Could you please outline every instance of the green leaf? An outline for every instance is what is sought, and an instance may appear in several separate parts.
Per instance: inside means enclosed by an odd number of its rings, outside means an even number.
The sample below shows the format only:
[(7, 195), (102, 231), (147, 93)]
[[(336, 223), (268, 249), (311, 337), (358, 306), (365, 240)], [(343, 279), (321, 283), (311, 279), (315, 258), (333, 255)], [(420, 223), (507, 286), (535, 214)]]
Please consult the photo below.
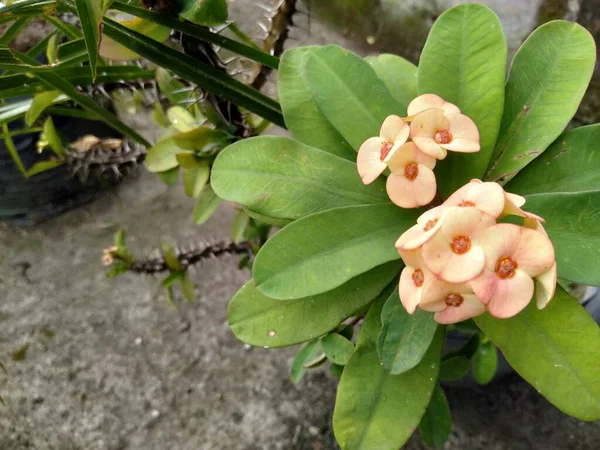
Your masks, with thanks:
[(194, 301), (196, 296), (195, 287), (194, 283), (190, 280), (189, 274), (184, 273), (181, 279), (181, 286), (182, 292), (187, 301)]
[(202, 161), (202, 167), (184, 169), (183, 177), (184, 183), (185, 194), (192, 198), (197, 198), (208, 181), (210, 174), (210, 169), (207, 161)]
[[(63, 95), (58, 91), (48, 91), (43, 93), (37, 94), (33, 99), (30, 107), (25, 116), (26, 124), (31, 127), (46, 108), (58, 101), (63, 101), (67, 99), (67, 97)], [(57, 100), (57, 99), (60, 95), (63, 99)]]
[(506, 66), (507, 44), (498, 18), (495, 13), (485, 6), (476, 4), (466, 4), (450, 9), (440, 16), (432, 28), (420, 58), (418, 73), (418, 94), (433, 93), (458, 106), (463, 114), (471, 118), (479, 128), (481, 143), (481, 151), (475, 154), (465, 154), (450, 152), (445, 160), (438, 163), (437, 169), (439, 189), (445, 198), (472, 178), (481, 178), (486, 170), (498, 136), (504, 103), (504, 85)]
[(479, 330), (474, 322), (473, 321), (473, 325), (477, 328), (477, 334), (473, 334), (465, 344), (461, 347), (455, 350), (450, 351), (443, 356), (442, 361), (458, 356), (462, 356), (468, 359), (471, 359), (477, 350), (479, 343)]
[(166, 185), (171, 187), (175, 185), (179, 180), (179, 167), (174, 167), (174, 168), (161, 172), (156, 173), (159, 177)]
[(259, 214), (247, 208), (244, 208), (244, 211), (252, 218), (258, 221), (280, 228), (282, 228), (292, 222), (291, 220), (283, 219), (278, 219)]
[(193, 219), (196, 224), (204, 224), (212, 215), (215, 212), (221, 201), (217, 195), (215, 194), (211, 185), (207, 183), (204, 187), (193, 210)]
[(528, 382), (553, 404), (565, 413), (581, 420), (591, 421), (600, 419), (600, 365), (597, 360), (600, 353), (600, 327), (580, 304), (559, 287), (554, 298), (544, 310), (537, 310), (534, 301), (519, 315), (509, 319), (495, 319), (487, 313), (475, 319), (481, 329), (502, 352), (509, 364)]
[(184, 108), (180, 106), (173, 106), (167, 110), (167, 117), (175, 129), (180, 133), (186, 133), (195, 129), (198, 125), (195, 119), (189, 111)]
[(315, 358), (321, 349), (320, 340), (314, 340), (309, 342), (296, 354), (290, 370), (290, 374), (291, 380), (294, 384), (298, 384), (306, 373), (306, 369), (304, 365)]
[(596, 192), (583, 192), (579, 193), (563, 193), (537, 194), (526, 196), (527, 202), (525, 206), (527, 210), (543, 217), (546, 221), (543, 225), (554, 245), (556, 254), (556, 259), (559, 277), (576, 282), (596, 286), (600, 285), (600, 264), (598, 258), (600, 251), (600, 194)]
[(49, 160), (47, 161), (43, 161), (35, 163), (31, 168), (27, 170), (26, 175), (28, 178), (39, 173), (46, 171), (64, 164), (64, 161), (58, 160)]
[(321, 343), (324, 353), (332, 363), (344, 366), (347, 364), (354, 351), (354, 346), (347, 338), (336, 333), (329, 333), (321, 339)]
[(400, 258), (394, 245), (399, 236), (415, 222), (418, 212), (403, 210), (393, 205), (377, 205), (353, 206), (338, 208), (310, 215), (291, 223), (267, 241), (256, 257), (253, 269), (256, 285), (263, 292), (273, 298), (285, 300), (317, 294), (337, 287), (354, 277), (383, 263)]
[(64, 158), (65, 152), (64, 147), (62, 143), (62, 140), (55, 127), (51, 116), (45, 120), (43, 131), (43, 137), (48, 143), (53, 152), (60, 158)]
[(164, 137), (148, 150), (145, 160), (146, 165), (149, 171), (154, 172), (163, 172), (174, 168), (178, 166), (177, 155), (179, 153), (191, 153), (191, 151), (184, 150), (179, 147), (171, 136)]
[(171, 124), (165, 112), (160, 103), (161, 102), (157, 102), (154, 106), (153, 111), (153, 118), (156, 123), (163, 128), (168, 128)]
[(175, 134), (173, 137), (178, 146), (184, 149), (193, 150), (201, 154), (204, 152), (212, 153), (221, 148), (226, 146), (231, 140), (232, 136), (222, 130), (210, 128), (206, 126), (200, 126), (186, 132)]
[(418, 425), (429, 403), (439, 368), (439, 361), (443, 339), (443, 334), (441, 326), (428, 351), (419, 365), (400, 375), (389, 375), (378, 361), (375, 341), (381, 327), (380, 316), (384, 298), (373, 305), (360, 332), (356, 350), (343, 372), (338, 388), (333, 420), (334, 432), (338, 443), (343, 450), (397, 450), (406, 442)]
[(84, 110), (97, 114), (101, 120), (116, 130), (145, 146), (150, 147), (149, 143), (139, 134), (121, 121), (115, 116), (102, 107), (88, 96), (79, 92), (77, 88), (59, 75), (53, 72), (47, 71), (36, 71), (37, 61), (24, 54), (14, 51), (11, 53), (22, 61), (24, 66), (34, 70), (33, 75), (38, 78), (45, 84), (54, 89), (61, 91), (72, 100), (79, 104)]
[(305, 145), (286, 137), (272, 136), (263, 136), (244, 140), (233, 144), (219, 154), (214, 164), (212, 178), (215, 189), (219, 196), (227, 200), (241, 204), (260, 214), (276, 218), (297, 219), (310, 214), (342, 206), (389, 203), (384, 180), (380, 179), (368, 186), (362, 183), (356, 169), (356, 164), (325, 152)]
[(169, 70), (199, 87), (214, 93), (280, 126), (285, 127), (279, 104), (271, 98), (223, 73), (218, 69), (197, 59), (166, 46), (146, 37), (142, 34), (126, 28), (108, 18), (104, 18), (104, 30), (105, 34), (156, 64)]
[(163, 14), (134, 6), (126, 3), (118, 2), (113, 5), (113, 8), (124, 12), (164, 26), (200, 40), (204, 42), (209, 43), (260, 63), (274, 69), (278, 69), (279, 59), (253, 46), (248, 45), (233, 39), (228, 38), (203, 26), (197, 25), (187, 21), (182, 21), (167, 14)]
[[(131, 20), (126, 20), (118, 22), (123, 26), (140, 33), (149, 38), (159, 42), (164, 42), (170, 35), (171, 29), (136, 17)], [(110, 60), (123, 61), (127, 61), (141, 58), (138, 54), (130, 50), (126, 47), (118, 43), (111, 38), (105, 37), (102, 41), (99, 51), (101, 56)]]
[(468, 359), (464, 356), (459, 355), (445, 359), (441, 362), (440, 373), (439, 375), (440, 381), (453, 381), (461, 379), (467, 375), (469, 371), (470, 364)]
[(183, 6), (182, 11), (180, 14), (181, 17), (199, 25), (211, 27), (226, 23), (228, 16), (227, 0), (183, 0)]
[(541, 26), (530, 35), (517, 52), (513, 60), (506, 87), (506, 98), (503, 118), (499, 136), (486, 179), (503, 182), (510, 180), (517, 172), (544, 151), (562, 132), (575, 113), (590, 81), (595, 64), (596, 56), (594, 40), (588, 31), (576, 23), (563, 21), (553, 21)]
[(278, 73), (279, 95), (286, 125), (296, 140), (308, 145), (352, 161), (356, 160), (356, 153), (324, 115), (319, 108), (309, 87), (304, 73), (307, 60), (321, 47), (313, 46), (308, 46), (287, 50), (283, 55)]
[(524, 195), (555, 192), (575, 192), (595, 190), (600, 191), (600, 153), (597, 149), (597, 144), (600, 140), (600, 125), (596, 124), (568, 131), (560, 136), (545, 152), (525, 167), (507, 186), (507, 190)]
[(237, 243), (241, 242), (244, 238), (245, 233), (250, 221), (250, 217), (244, 210), (240, 210), (236, 215), (232, 223), (231, 230), (231, 237), (233, 242)]
[(419, 430), (423, 441), (428, 447), (435, 448), (441, 448), (448, 440), (450, 436), (452, 428), (452, 417), (450, 408), (445, 394), (442, 388), (436, 384), (430, 402), (424, 415), (419, 425)]
[[(168, 288), (172, 288), (173, 285), (182, 278), (184, 274), (181, 272), (173, 272), (175, 273), (170, 273), (161, 283), (163, 287)], [(171, 290), (172, 292), (172, 289), (168, 289)]]
[(306, 63), (305, 76), (309, 86), (319, 107), (324, 115), (352, 147), (357, 151), (366, 139), (379, 135), (381, 126), (386, 117), (393, 114), (401, 114), (402, 106), (390, 93), (385, 84), (377, 75), (367, 62), (355, 54), (338, 46), (332, 45), (323, 47), (315, 52)]
[(496, 348), (492, 342), (488, 341), (480, 344), (472, 360), (472, 370), (473, 376), (476, 382), (481, 385), (485, 385), (492, 381), (496, 372), (498, 361)]
[(98, 51), (102, 36), (101, 29), (102, 19), (112, 0), (74, 0), (87, 48), (89, 56), (90, 67), (92, 72), (92, 77), (95, 78), (98, 62)]
[(329, 368), (329, 371), (331, 375), (337, 378), (341, 378), (345, 366), (332, 363)]
[(398, 273), (397, 263), (389, 263), (357, 276), (338, 288), (319, 295), (288, 301), (282, 301), (269, 298), (260, 292), (251, 281), (241, 288), (231, 301), (228, 308), (228, 319), (233, 332), (241, 341), (257, 346), (282, 347), (296, 344), (317, 338), (333, 330), (343, 321), (370, 303)]
[(429, 347), (437, 329), (437, 324), (433, 319), (433, 314), (422, 310), (418, 308), (413, 315), (408, 314), (400, 302), (397, 288), (387, 301), (383, 308), (381, 317), (382, 327), (377, 343), (378, 354), (385, 370), (389, 371), (393, 375), (399, 375), (413, 368), (419, 364)]
[(165, 95), (173, 105), (183, 105), (189, 102), (191, 95), (191, 90), (184, 84), (178, 80), (165, 69), (159, 67), (156, 71), (156, 79), (161, 93)]
[(417, 97), (417, 67), (410, 62), (399, 56), (390, 54), (382, 54), (376, 57), (367, 57), (365, 59), (375, 71), (378, 77), (383, 80), (390, 92), (402, 107), (397, 114), (402, 117), (407, 116), (407, 107), (412, 100)]
[(162, 246), (163, 256), (167, 265), (170, 270), (175, 271), (182, 271), (183, 267), (177, 258), (176, 253), (172, 246), (165, 242), (161, 242)]

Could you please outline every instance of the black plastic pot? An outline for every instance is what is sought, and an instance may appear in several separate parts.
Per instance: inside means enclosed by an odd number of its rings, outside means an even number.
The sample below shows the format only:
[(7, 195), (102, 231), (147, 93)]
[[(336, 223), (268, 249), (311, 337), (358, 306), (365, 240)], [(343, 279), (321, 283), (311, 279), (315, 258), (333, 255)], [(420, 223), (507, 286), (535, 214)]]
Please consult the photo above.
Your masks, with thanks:
[[(61, 166), (41, 173), (26, 179), (19, 171), (7, 149), (3, 140), (0, 140), (0, 220), (18, 225), (30, 226), (82, 205), (92, 200), (96, 194), (116, 184), (118, 180), (115, 176), (100, 177), (91, 176), (85, 181), (74, 175), (68, 167)], [(76, 118), (62, 117), (54, 117), (55, 126), (68, 142), (73, 142), (84, 135), (91, 134), (101, 138), (120, 138), (119, 134), (102, 122)], [(38, 132), (26, 135), (15, 136), (13, 140), (25, 167), (30, 169), (36, 162), (48, 160), (48, 153), (38, 154), (36, 147), (39, 136)], [(22, 124), (12, 123), (11, 130), (20, 128)]]

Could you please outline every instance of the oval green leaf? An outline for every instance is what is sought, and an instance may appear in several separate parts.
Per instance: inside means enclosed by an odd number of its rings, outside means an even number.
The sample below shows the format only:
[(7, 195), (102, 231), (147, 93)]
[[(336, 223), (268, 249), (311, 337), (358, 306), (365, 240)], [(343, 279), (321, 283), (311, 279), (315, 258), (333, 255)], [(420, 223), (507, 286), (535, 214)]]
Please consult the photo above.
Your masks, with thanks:
[(284, 300), (309, 296), (330, 290), (341, 285), (350, 279), (383, 263), (400, 258), (394, 244), (398, 237), (415, 222), (418, 212), (403, 210), (391, 204), (379, 205), (355, 206), (334, 209), (307, 216), (292, 223), (269, 239), (257, 255), (253, 268), (256, 285), (263, 292), (272, 298)]
[(210, 174), (208, 162), (202, 160), (203, 165), (199, 167), (184, 169), (183, 177), (185, 194), (192, 198), (196, 198), (200, 195), (203, 188), (208, 181)]
[(527, 202), (525, 206), (527, 210), (543, 217), (546, 221), (543, 225), (555, 247), (558, 277), (576, 282), (596, 286), (600, 285), (600, 263), (598, 257), (600, 253), (600, 192), (592, 191), (577, 193), (555, 193), (526, 196)]
[(398, 114), (402, 117), (407, 116), (407, 107), (412, 100), (417, 97), (417, 67), (410, 62), (399, 56), (391, 54), (382, 54), (376, 57), (367, 57), (365, 59), (375, 71), (377, 75), (386, 85), (390, 92), (402, 107)]
[(470, 365), (469, 361), (466, 357), (461, 355), (457, 355), (443, 360), (441, 363), (440, 372), (439, 376), (440, 380), (445, 382), (449, 381), (453, 381), (460, 380), (468, 374)]
[(357, 55), (338, 46), (330, 45), (322, 48), (315, 52), (306, 63), (305, 76), (309, 86), (320, 109), (325, 116), (350, 145), (357, 151), (366, 139), (378, 135), (382, 124), (386, 117), (393, 114), (398, 115), (402, 114), (402, 106), (391, 94), (384, 83), (369, 64)]
[(308, 86), (304, 74), (306, 62), (320, 47), (314, 46), (308, 46), (289, 50), (284, 53), (278, 70), (279, 98), (287, 128), (296, 140), (311, 146), (352, 161), (356, 160), (356, 153), (323, 114), (317, 105), (313, 95)]
[(406, 442), (418, 425), (429, 403), (438, 373), (443, 334), (441, 326), (429, 349), (420, 364), (414, 368), (400, 375), (390, 375), (381, 365), (378, 358), (375, 341), (381, 327), (380, 315), (384, 297), (371, 308), (360, 332), (357, 349), (344, 369), (338, 388), (333, 420), (334, 432), (338, 443), (343, 450), (397, 450)]
[(298, 384), (302, 379), (307, 370), (304, 365), (315, 358), (321, 349), (320, 340), (315, 340), (306, 344), (296, 355), (293, 361), (290, 371), (290, 376), (291, 380), (294, 384)]
[(487, 313), (475, 319), (478, 325), (482, 330), (502, 352), (509, 363), (520, 375), (561, 411), (578, 419), (590, 421), (600, 419), (600, 366), (598, 356), (600, 352), (600, 328), (582, 306), (559, 287), (555, 297), (544, 310), (537, 310), (534, 301), (518, 315), (509, 319), (496, 319)]
[(472, 370), (473, 376), (476, 382), (481, 385), (485, 385), (492, 381), (496, 372), (498, 362), (497, 351), (495, 346), (492, 342), (488, 341), (480, 344), (472, 360)]
[(300, 143), (287, 137), (265, 136), (240, 141), (230, 146), (219, 154), (213, 167), (212, 182), (216, 192), (221, 198), (238, 203), (260, 214), (276, 218), (297, 219), (310, 214), (338, 207), (356, 205), (389, 203), (383, 179), (366, 186), (362, 184), (354, 163)]
[(440, 16), (433, 26), (420, 58), (418, 73), (418, 94), (434, 93), (459, 106), (462, 112), (473, 120), (479, 128), (481, 143), (481, 151), (475, 154), (465, 154), (449, 152), (448, 157), (439, 163), (436, 172), (438, 176), (438, 185), (443, 195), (448, 196), (470, 179), (482, 177), (487, 167), (497, 139), (503, 110), (507, 46), (500, 22), (495, 13), (485, 6), (476, 4), (466, 4), (450, 9)]
[(493, 181), (507, 182), (522, 168), (544, 151), (562, 132), (575, 113), (590, 81), (596, 58), (595, 43), (589, 32), (576, 23), (564, 21), (553, 21), (541, 26), (530, 35), (517, 52), (512, 63), (506, 87), (506, 99), (499, 137), (486, 178)]
[(343, 366), (347, 364), (354, 351), (354, 345), (345, 337), (337, 333), (329, 333), (321, 339), (322, 348), (325, 355), (332, 363)]
[(193, 211), (193, 219), (196, 224), (203, 224), (210, 218), (220, 204), (221, 200), (214, 192), (212, 186), (208, 183), (202, 190)]
[(571, 130), (561, 135), (544, 153), (529, 164), (508, 184), (507, 190), (523, 195), (556, 192), (576, 192), (596, 190), (600, 190), (600, 151), (598, 151), (598, 142), (600, 142), (600, 123)]
[(419, 430), (423, 441), (428, 447), (435, 448), (441, 448), (448, 440), (450, 436), (452, 428), (452, 417), (450, 408), (445, 394), (442, 388), (438, 385), (436, 385), (429, 404), (425, 413), (419, 425)]
[(395, 290), (388, 300), (383, 308), (381, 317), (382, 327), (377, 343), (377, 348), (379, 356), (384, 368), (394, 375), (403, 373), (419, 364), (429, 347), (437, 329), (437, 324), (433, 319), (433, 314), (422, 310), (418, 308), (413, 315), (408, 314), (400, 302), (398, 290)]
[(210, 27), (219, 25), (225, 23), (228, 17), (228, 9), (226, 0), (183, 0), (181, 17), (197, 24)]
[(233, 333), (242, 341), (255, 346), (284, 347), (315, 339), (334, 329), (344, 320), (371, 302), (398, 273), (397, 263), (393, 262), (376, 268), (353, 279), (333, 290), (316, 296), (287, 301), (274, 300), (261, 293), (251, 281), (241, 288), (231, 301), (228, 308), (228, 317)]

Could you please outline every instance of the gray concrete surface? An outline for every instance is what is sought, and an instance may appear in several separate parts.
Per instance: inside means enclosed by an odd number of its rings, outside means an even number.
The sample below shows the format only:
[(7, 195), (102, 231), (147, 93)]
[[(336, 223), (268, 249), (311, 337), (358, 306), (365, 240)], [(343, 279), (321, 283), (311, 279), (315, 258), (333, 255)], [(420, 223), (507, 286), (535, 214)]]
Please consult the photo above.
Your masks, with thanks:
[[(192, 202), (183, 195), (181, 187), (167, 188), (155, 176), (142, 172), (119, 188), (83, 209), (62, 216), (32, 229), (19, 229), (0, 224), (0, 359), (5, 365), (9, 376), (0, 373), (0, 394), (7, 404), (0, 408), (0, 450), (336, 450), (330, 423), (337, 382), (324, 369), (310, 373), (299, 387), (292, 385), (287, 376), (294, 349), (273, 350), (246, 347), (233, 336), (226, 323), (226, 302), (249, 277), (249, 272), (238, 271), (233, 256), (201, 265), (192, 275), (198, 291), (197, 302), (168, 304), (156, 279), (129, 275), (107, 281), (100, 259), (102, 249), (110, 244), (114, 231), (121, 225), (128, 231), (131, 248), (142, 254), (157, 247), (161, 239), (186, 244), (226, 238), (233, 211), (227, 204), (205, 226), (195, 226), (191, 220)], [(514, 375), (486, 387), (447, 390), (455, 420), (453, 434), (446, 450), (595, 450), (600, 448), (600, 423), (588, 424), (566, 417), (538, 395), (535, 390)], [(342, 38), (313, 19), (309, 36), (299, 29), (294, 32), (298, 43), (340, 42), (364, 53), (376, 53), (379, 47), (369, 45), (361, 34), (347, 27)], [(499, 9), (507, 28), (519, 15), (526, 28), (535, 23), (536, 7), (552, 2), (517, 1), (502, 10), (503, 0), (485, 2)], [(242, 15), (250, 0), (232, 1), (233, 14)], [(415, 450), (424, 448), (416, 435), (405, 448)], [(149, 126), (146, 120), (138, 117), (138, 127)], [(521, 26), (514, 35), (524, 36)]]

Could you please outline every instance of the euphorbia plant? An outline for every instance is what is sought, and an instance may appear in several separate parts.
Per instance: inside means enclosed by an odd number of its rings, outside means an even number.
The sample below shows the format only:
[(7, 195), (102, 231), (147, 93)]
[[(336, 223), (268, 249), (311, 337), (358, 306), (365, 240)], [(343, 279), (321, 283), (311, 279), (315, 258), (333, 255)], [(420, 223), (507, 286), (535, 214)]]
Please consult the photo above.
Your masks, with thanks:
[[(211, 181), (216, 194), (283, 228), (262, 247), (253, 265), (253, 279), (238, 292), (229, 305), (229, 320), (235, 334), (243, 341), (256, 346), (281, 347), (307, 342), (292, 365), (292, 377), (296, 382), (307, 369), (329, 359), (336, 374), (341, 372), (333, 421), (335, 435), (342, 449), (398, 449), (418, 426), (428, 445), (441, 446), (449, 433), (449, 408), (439, 384), (472, 356), (475, 378), (489, 380), (481, 360), (495, 361), (495, 344), (515, 370), (561, 411), (583, 420), (600, 420), (600, 329), (587, 312), (556, 283), (557, 278), (590, 285), (600, 285), (600, 224), (600, 154), (594, 147), (600, 136), (600, 125), (565, 131), (587, 87), (595, 64), (595, 42), (586, 30), (574, 23), (555, 21), (536, 29), (516, 53), (506, 80), (506, 43), (497, 16), (485, 6), (470, 4), (447, 10), (433, 26), (417, 67), (391, 54), (364, 59), (337, 46), (297, 48), (284, 54), (279, 71), (279, 95), (286, 124), (293, 138), (266, 136), (236, 142), (221, 153), (214, 164)], [(479, 333), (461, 349), (443, 355), (444, 337), (451, 328)], [(353, 326), (361, 325), (356, 344), (351, 343)]]

